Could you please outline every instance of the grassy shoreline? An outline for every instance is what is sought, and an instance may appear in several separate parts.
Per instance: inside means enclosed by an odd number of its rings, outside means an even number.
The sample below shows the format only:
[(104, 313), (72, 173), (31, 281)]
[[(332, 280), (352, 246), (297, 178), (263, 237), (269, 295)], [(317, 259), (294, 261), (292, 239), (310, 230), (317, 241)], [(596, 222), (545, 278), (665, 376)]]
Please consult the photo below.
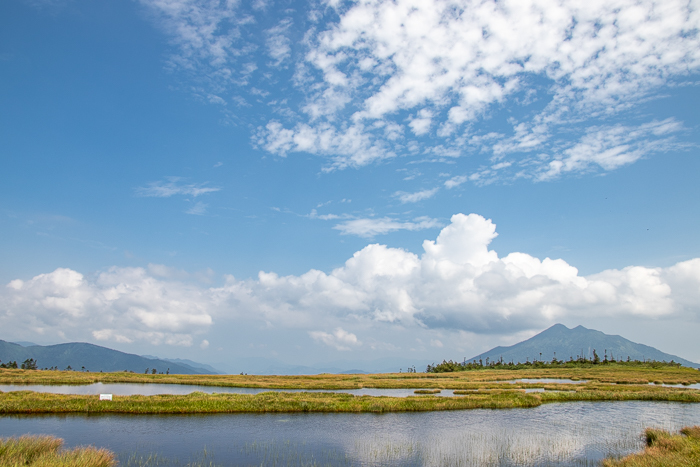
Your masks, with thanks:
[(640, 453), (635, 453), (618, 460), (612, 459), (605, 459), (602, 467), (634, 467), (695, 466), (700, 465), (700, 426), (684, 427), (678, 434), (672, 434), (664, 430), (648, 429), (645, 432), (647, 447)]
[(266, 392), (254, 395), (242, 394), (208, 394), (197, 392), (186, 395), (114, 396), (113, 401), (100, 401), (96, 395), (66, 395), (20, 391), (0, 393), (0, 414), (61, 414), (72, 413), (95, 414), (182, 414), (310, 412), (325, 413), (370, 413), (480, 409), (497, 409), (530, 408), (546, 403), (618, 401), (663, 401), (691, 403), (700, 403), (700, 391), (675, 388), (629, 386), (608, 386), (598, 385), (567, 392), (549, 391), (542, 393), (526, 393), (522, 390), (506, 388), (480, 390), (469, 394), (451, 397), (421, 396), (404, 397), (368, 396), (356, 396), (341, 393), (277, 392)]

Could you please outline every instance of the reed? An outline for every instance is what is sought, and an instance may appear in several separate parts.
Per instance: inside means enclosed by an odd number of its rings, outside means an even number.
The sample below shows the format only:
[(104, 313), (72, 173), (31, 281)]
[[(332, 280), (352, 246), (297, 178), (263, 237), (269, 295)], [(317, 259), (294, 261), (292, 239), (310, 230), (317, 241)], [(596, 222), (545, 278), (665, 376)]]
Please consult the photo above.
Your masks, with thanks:
[(700, 426), (682, 428), (679, 434), (672, 434), (666, 431), (653, 429), (646, 429), (645, 434), (647, 445), (643, 452), (630, 455), (618, 460), (614, 459), (606, 459), (603, 463), (603, 467), (639, 467), (684, 466), (700, 466)]
[(441, 389), (416, 389), (418, 390), (414, 390), (414, 394), (421, 394), (426, 395), (433, 394), (437, 394), (441, 393)]
[(30, 466), (43, 467), (111, 467), (116, 465), (114, 455), (109, 451), (92, 447), (81, 447), (70, 450), (61, 449), (63, 440), (49, 436), (23, 436), (18, 438), (0, 438), (0, 467)]

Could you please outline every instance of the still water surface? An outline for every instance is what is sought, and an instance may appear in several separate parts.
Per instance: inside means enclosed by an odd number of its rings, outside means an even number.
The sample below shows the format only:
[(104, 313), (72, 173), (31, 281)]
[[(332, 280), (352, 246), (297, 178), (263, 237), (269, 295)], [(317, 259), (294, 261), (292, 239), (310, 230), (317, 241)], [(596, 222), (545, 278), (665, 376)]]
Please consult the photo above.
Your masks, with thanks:
[[(285, 389), (225, 387), (190, 385), (168, 384), (105, 383), (94, 383), (87, 385), (12, 385), (0, 384), (0, 391), (4, 392), (17, 391), (30, 391), (47, 393), (64, 394), (95, 395), (103, 393), (126, 396), (131, 395), (157, 395), (161, 394), (184, 395), (195, 392), (214, 393), (256, 394), (264, 392), (327, 392), (352, 394), (358, 396), (381, 396), (402, 397), (415, 396), (414, 389), (382, 389), (370, 388), (333, 390)], [(453, 396), (453, 390), (442, 390), (434, 396)]]
[[(109, 448), (118, 454), (122, 465), (186, 465), (192, 461), (215, 465), (256, 466), (290, 465), (375, 466), (545, 465), (594, 465), (607, 455), (622, 455), (642, 449), (642, 431), (649, 426), (677, 430), (684, 426), (700, 424), (700, 404), (649, 402), (552, 403), (531, 409), (452, 411), (448, 412), (370, 414), (247, 414), (144, 416), (98, 415), (0, 416), (0, 437), (34, 433), (52, 434), (64, 438), (67, 446), (90, 444)], [(155, 454), (161, 463), (145, 463), (145, 459)]]

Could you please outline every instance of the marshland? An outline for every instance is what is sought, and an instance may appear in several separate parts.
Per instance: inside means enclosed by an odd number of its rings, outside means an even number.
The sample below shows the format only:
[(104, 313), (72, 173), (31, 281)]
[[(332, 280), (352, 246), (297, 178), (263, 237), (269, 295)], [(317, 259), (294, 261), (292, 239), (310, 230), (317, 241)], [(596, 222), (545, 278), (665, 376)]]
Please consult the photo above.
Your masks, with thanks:
[[(676, 366), (610, 365), (593, 367), (463, 371), (443, 373), (413, 373), (293, 376), (219, 375), (200, 376), (17, 370), (0, 370), (0, 437), (14, 437), (28, 433), (65, 438), (64, 456), (85, 444), (108, 449), (120, 465), (331, 465), (363, 466), (502, 465), (598, 465), (607, 457), (610, 463), (645, 449), (645, 429), (677, 431), (700, 423), (700, 371)], [(116, 388), (112, 401), (100, 401), (96, 394), (80, 393), (82, 388)], [(354, 395), (351, 391), (402, 391), (401, 396)], [(167, 388), (182, 388), (186, 393), (167, 394)], [(251, 395), (228, 392), (240, 389), (254, 391)], [(123, 396), (119, 388), (129, 388)]]

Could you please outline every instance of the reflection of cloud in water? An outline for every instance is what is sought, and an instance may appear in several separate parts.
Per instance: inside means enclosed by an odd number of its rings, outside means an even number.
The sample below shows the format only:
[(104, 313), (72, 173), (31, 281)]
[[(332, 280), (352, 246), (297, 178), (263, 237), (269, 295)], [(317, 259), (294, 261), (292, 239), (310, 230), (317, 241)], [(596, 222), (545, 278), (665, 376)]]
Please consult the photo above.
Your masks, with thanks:
[[(532, 409), (519, 409), (494, 411), (480, 410), (423, 414), (417, 418), (415, 426), (404, 418), (400, 424), (384, 415), (378, 416), (380, 426), (373, 426), (345, 443), (346, 454), (354, 460), (353, 465), (414, 465), (419, 466), (514, 465), (585, 464), (598, 461), (608, 456), (625, 454), (642, 449), (641, 433), (649, 425), (675, 430), (685, 422), (680, 422), (664, 410), (670, 407), (665, 403), (635, 407), (637, 403), (607, 403), (589, 404), (573, 403), (569, 404), (553, 404)], [(699, 422), (700, 411), (696, 411), (692, 423)], [(399, 418), (410, 415), (402, 414)]]
[(273, 465), (273, 459), (280, 465), (319, 465), (377, 467), (428, 467), (446, 465), (590, 465), (609, 455), (623, 455), (641, 449), (643, 445), (641, 435), (647, 426), (675, 431), (684, 426), (700, 424), (700, 404), (652, 402), (576, 402), (545, 405), (531, 409), (477, 410), (375, 414), (324, 413), (290, 414), (240, 414), (147, 416), (105, 415), (98, 416), (62, 415), (0, 417), (0, 437), (34, 433), (51, 434), (66, 439), (66, 447), (91, 444), (111, 449), (124, 460), (134, 453), (164, 453), (172, 461), (161, 465), (185, 465), (188, 459), (195, 459), (203, 449), (212, 454), (216, 465)]

